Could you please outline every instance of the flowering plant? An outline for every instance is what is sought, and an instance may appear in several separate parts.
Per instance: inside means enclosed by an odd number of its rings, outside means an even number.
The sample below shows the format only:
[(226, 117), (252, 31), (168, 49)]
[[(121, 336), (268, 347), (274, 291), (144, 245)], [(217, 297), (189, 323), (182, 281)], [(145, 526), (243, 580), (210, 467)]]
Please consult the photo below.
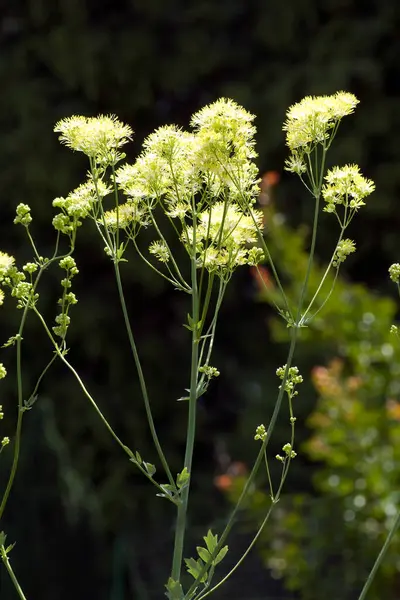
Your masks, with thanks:
[[(212, 594), (232, 575), (256, 543), (279, 500), (292, 461), (295, 457), (295, 399), (303, 379), (293, 361), (296, 345), (301, 329), (307, 327), (331, 296), (341, 264), (355, 249), (354, 241), (344, 238), (345, 231), (374, 188), (373, 182), (363, 177), (355, 164), (325, 171), (326, 157), (343, 117), (352, 113), (359, 102), (351, 93), (340, 92), (332, 96), (306, 98), (289, 109), (284, 127), (290, 155), (285, 168), (298, 175), (315, 203), (310, 250), (298, 298), (288, 298), (265, 239), (262, 212), (255, 207), (260, 188), (256, 163), (254, 116), (231, 100), (223, 98), (193, 114), (190, 133), (173, 126), (160, 127), (145, 140), (142, 152), (133, 164), (119, 164), (126, 158), (123, 149), (133, 135), (132, 129), (113, 116), (86, 117), (76, 116), (60, 120), (54, 128), (61, 142), (73, 150), (86, 155), (90, 167), (86, 181), (65, 197), (56, 198), (52, 204), (59, 211), (52, 220), (56, 235), (54, 251), (50, 258), (41, 256), (31, 232), (31, 211), (27, 204), (18, 205), (14, 222), (25, 229), (33, 251), (33, 260), (18, 270), (13, 257), (3, 253), (0, 257), (0, 285), (15, 298), (22, 315), (18, 332), (5, 345), (16, 345), (18, 416), (11, 471), (0, 505), (0, 520), (6, 507), (17, 470), (24, 413), (34, 406), (43, 377), (57, 358), (70, 370), (104, 425), (130, 461), (156, 488), (157, 496), (171, 503), (176, 511), (175, 535), (170, 575), (165, 587), (168, 600), (200, 600)], [(195, 558), (184, 558), (184, 546), (195, 439), (197, 404), (219, 372), (211, 363), (219, 313), (228, 284), (236, 269), (247, 264), (257, 270), (262, 262), (268, 262), (276, 283), (276, 308), (290, 332), (290, 343), (286, 363), (276, 371), (280, 382), (272, 416), (267, 426), (260, 424), (255, 428), (255, 438), (260, 445), (254, 464), (222, 532), (218, 535), (208, 530)], [(147, 462), (138, 449), (131, 448), (121, 439), (105, 416), (69, 357), (67, 341), (73, 307), (78, 300), (72, 289), (74, 279), (79, 272), (73, 255), (83, 220), (89, 220), (97, 231), (113, 269), (133, 360), (135, 364), (152, 439), (158, 456), (158, 466)], [(185, 326), (191, 334), (191, 363), (188, 387), (180, 400), (188, 404), (186, 447), (181, 470), (173, 475), (154, 424), (149, 395), (125, 298), (120, 264), (128, 261), (126, 250), (131, 244), (145, 264), (189, 298), (190, 309)], [(228, 551), (227, 538), (263, 464), (268, 475), (270, 503), (256, 534), (241, 558), (218, 582), (214, 582), (216, 570)], [(37, 317), (55, 351), (28, 397), (23, 389), (21, 349), (26, 318), (31, 314)], [(335, 216), (339, 226), (339, 235), (328, 266), (315, 288), (310, 291), (310, 276), (314, 260), (321, 200), (325, 203), (323, 210)], [(40, 310), (40, 282), (46, 270), (54, 263), (63, 271), (58, 311), (53, 327), (47, 324)], [(282, 466), (280, 480), (275, 482), (270, 475), (267, 450), (284, 398), (289, 406), (289, 440), (275, 458)], [(5, 547), (5, 534), (1, 534), (0, 544), (1, 556), (20, 597), (25, 597), (8, 560), (12, 546)], [(168, 225), (184, 247), (184, 261), (174, 255), (165, 232)], [(143, 247), (140, 234), (144, 228), (151, 229), (155, 237), (148, 247)], [(188, 584), (181, 575), (184, 565), (191, 578)], [(2, 443), (2, 449), (9, 441), (6, 436)], [(328, 280), (331, 288), (324, 293)]]

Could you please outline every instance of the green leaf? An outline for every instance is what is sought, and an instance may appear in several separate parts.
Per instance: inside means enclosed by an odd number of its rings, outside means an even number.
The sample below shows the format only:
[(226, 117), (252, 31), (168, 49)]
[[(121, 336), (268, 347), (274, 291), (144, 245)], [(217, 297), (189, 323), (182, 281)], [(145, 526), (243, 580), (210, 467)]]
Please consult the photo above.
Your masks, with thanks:
[(135, 458), (138, 464), (141, 465), (142, 463), (142, 459), (140, 453), (137, 451), (136, 450), (135, 457)]
[(214, 566), (221, 562), (226, 555), (228, 551), (228, 547), (227, 545), (223, 547), (217, 555), (217, 556), (213, 562), (213, 564)]
[(181, 585), (180, 582), (174, 580), (170, 577), (168, 580), (167, 584), (165, 586), (167, 590), (165, 594), (169, 600), (183, 600), (184, 596), (184, 593)]
[(152, 477), (155, 474), (156, 470), (155, 466), (153, 464), (145, 462), (143, 462), (143, 465), (148, 474)]
[(184, 467), (184, 469), (177, 476), (176, 482), (179, 489), (181, 489), (184, 487), (186, 487), (189, 481), (190, 477), (189, 471), (188, 471), (187, 467)]
[(196, 549), (200, 558), (206, 563), (209, 563), (211, 558), (211, 554), (210, 553), (206, 548), (202, 547), (197, 547)]
[(5, 533), (3, 532), (5, 531), (1, 531), (0, 534), (0, 546), (3, 546), (5, 544), (6, 538), (7, 537)]
[[(203, 562), (200, 559), (196, 560), (193, 558), (189, 558), (191, 559), (184, 559), (186, 564), (187, 570), (192, 576), (194, 579), (198, 579), (198, 577), (201, 571), (204, 566)], [(206, 574), (205, 572), (200, 580), (201, 583), (204, 583), (207, 579), (207, 573)]]
[(213, 535), (211, 531), (212, 530), (208, 530), (207, 535), (203, 538), (206, 544), (207, 548), (211, 555), (213, 553), (218, 543), (218, 535)]

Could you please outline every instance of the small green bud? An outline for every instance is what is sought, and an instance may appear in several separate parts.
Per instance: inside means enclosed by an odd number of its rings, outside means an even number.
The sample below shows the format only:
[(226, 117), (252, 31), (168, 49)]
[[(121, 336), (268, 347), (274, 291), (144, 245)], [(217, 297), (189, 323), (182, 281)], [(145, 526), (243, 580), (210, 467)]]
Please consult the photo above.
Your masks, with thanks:
[(21, 203), (17, 206), (16, 212), (16, 216), (14, 220), (14, 224), (20, 224), (26, 227), (28, 227), (31, 222), (32, 222), (32, 218), (30, 213), (30, 209), (29, 205)]
[(264, 425), (262, 424), (260, 424), (256, 429), (256, 434), (255, 432), (254, 440), (258, 440), (263, 441), (265, 440), (267, 436), (267, 432)]
[(214, 367), (207, 365), (205, 365), (199, 368), (199, 372), (201, 372), (211, 379), (213, 377), (218, 377), (220, 374), (220, 372)]
[(285, 452), (286, 456), (291, 458), (295, 458), (297, 454), (293, 449), (292, 451), (292, 447), (290, 443), (286, 443), (282, 448), (283, 451)]
[(30, 273), (28, 274), (32, 274), (38, 269), (38, 265), (36, 263), (28, 262), (22, 267), (23, 271)]
[(59, 261), (59, 264), (60, 268), (71, 271), (76, 269), (73, 274), (75, 274), (79, 272), (76, 268), (76, 264), (75, 259), (71, 256), (67, 256), (65, 257)]

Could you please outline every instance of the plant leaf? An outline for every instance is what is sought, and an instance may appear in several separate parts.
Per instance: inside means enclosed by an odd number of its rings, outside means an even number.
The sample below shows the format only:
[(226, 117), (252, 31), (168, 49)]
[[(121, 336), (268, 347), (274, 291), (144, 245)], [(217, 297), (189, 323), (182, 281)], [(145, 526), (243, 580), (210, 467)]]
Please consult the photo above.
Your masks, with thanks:
[[(204, 565), (200, 559), (196, 560), (193, 558), (189, 558), (191, 559), (184, 559), (186, 564), (187, 570), (192, 576), (195, 580), (196, 579), (198, 578), (199, 574), (202, 569)], [(205, 573), (202, 577), (200, 581), (202, 583), (204, 583), (207, 579), (207, 573)]]
[(213, 565), (216, 565), (223, 560), (223, 559), (226, 555), (228, 551), (228, 547), (227, 545), (223, 547), (217, 555), (217, 556), (213, 562)]
[(207, 535), (203, 538), (206, 544), (208, 551), (212, 554), (216, 547), (218, 543), (218, 535), (214, 535), (211, 530), (208, 530)]
[(202, 547), (197, 547), (196, 549), (200, 558), (206, 563), (210, 562), (211, 555), (209, 551), (206, 548)]
[(183, 590), (181, 584), (177, 581), (176, 581), (171, 578), (169, 578), (167, 583), (165, 586), (167, 590), (165, 594), (169, 600), (183, 600), (184, 596)]
[(148, 474), (152, 477), (155, 474), (156, 470), (155, 466), (153, 464), (145, 462), (143, 462), (143, 465)]

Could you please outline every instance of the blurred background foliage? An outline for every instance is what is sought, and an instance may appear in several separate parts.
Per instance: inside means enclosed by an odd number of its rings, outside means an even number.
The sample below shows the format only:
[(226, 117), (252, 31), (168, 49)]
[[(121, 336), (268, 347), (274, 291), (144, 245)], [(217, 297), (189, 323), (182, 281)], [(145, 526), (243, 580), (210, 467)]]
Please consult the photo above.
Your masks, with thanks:
[[(398, 352), (387, 332), (397, 313), (386, 268), (399, 259), (400, 214), (397, 207), (400, 184), (398, 133), (400, 129), (399, 94), (400, 7), (392, 0), (290, 0), (286, 2), (150, 0), (17, 0), (3, 5), (0, 18), (0, 74), (3, 85), (0, 101), (1, 250), (17, 255), (21, 264), (32, 256), (20, 229), (10, 227), (18, 202), (30, 203), (34, 218), (33, 231), (42, 255), (50, 255), (54, 237), (51, 225), (53, 198), (67, 193), (84, 179), (86, 167), (83, 158), (60, 147), (52, 130), (57, 119), (73, 114), (115, 113), (137, 132), (127, 158), (134, 159), (145, 136), (160, 124), (173, 123), (186, 127), (192, 112), (221, 96), (231, 97), (257, 115), (259, 171), (277, 173), (280, 184), (272, 188), (271, 179), (264, 179), (263, 201), (267, 215), (267, 239), (292, 292), (298, 287), (313, 206), (297, 179), (281, 172), (286, 152), (281, 126), (287, 107), (305, 95), (349, 90), (362, 101), (354, 116), (343, 123), (329, 159), (333, 163), (356, 162), (377, 185), (377, 191), (352, 224), (349, 235), (357, 242), (358, 252), (348, 260), (332, 299), (309, 330), (304, 330), (295, 361), (306, 379), (296, 403), (296, 436), (301, 448), (286, 485), (287, 500), (283, 498), (259, 548), (218, 598), (292, 598), (290, 589), (300, 589), (303, 600), (313, 600), (314, 589), (334, 597), (355, 593), (379, 546), (394, 505), (398, 473), (396, 444), (398, 387)], [(2, 527), (17, 544), (11, 558), (29, 599), (94, 598), (112, 600), (158, 598), (168, 573), (174, 514), (112, 443), (71, 376), (57, 364), (42, 384), (38, 402), (25, 419), (21, 465)], [(286, 361), (287, 333), (276, 319), (256, 273), (245, 269), (235, 275), (221, 313), (214, 362), (222, 374), (200, 405), (187, 555), (210, 526), (219, 527), (228, 508), (225, 490), (231, 495), (255, 456), (254, 427), (271, 415), (277, 384), (275, 369)], [(80, 272), (74, 288), (79, 298), (69, 335), (70, 357), (120, 436), (150, 462), (155, 462), (110, 268), (92, 228), (81, 230), (77, 256)], [(187, 406), (176, 401), (186, 386), (189, 368), (188, 335), (183, 327), (188, 301), (154, 275), (132, 254), (124, 270), (126, 291), (159, 432), (174, 472), (182, 468)], [(29, 392), (52, 352), (36, 321), (30, 320), (24, 350), (24, 384)], [(13, 355), (11, 350), (1, 352), (10, 376), (1, 384), (5, 434), (12, 432), (16, 405)], [(59, 272), (48, 273), (41, 290), (41, 308), (49, 322), (54, 318), (59, 290)], [(337, 236), (329, 214), (321, 220), (318, 254), (321, 265), (329, 259)], [(397, 598), (395, 545), (379, 579), (386, 599)], [(259, 515), (250, 505), (231, 545), (234, 554), (241, 552)], [(2, 340), (14, 334), (18, 318), (10, 300), (1, 310)], [(287, 439), (288, 423), (284, 413), (270, 448), (275, 453)], [(0, 571), (1, 599), (14, 599), (5, 571)], [(0, 488), (8, 475), (10, 449), (1, 456)], [(268, 500), (261, 487), (257, 502), (261, 511)], [(286, 590), (270, 576), (267, 567), (285, 582)]]

